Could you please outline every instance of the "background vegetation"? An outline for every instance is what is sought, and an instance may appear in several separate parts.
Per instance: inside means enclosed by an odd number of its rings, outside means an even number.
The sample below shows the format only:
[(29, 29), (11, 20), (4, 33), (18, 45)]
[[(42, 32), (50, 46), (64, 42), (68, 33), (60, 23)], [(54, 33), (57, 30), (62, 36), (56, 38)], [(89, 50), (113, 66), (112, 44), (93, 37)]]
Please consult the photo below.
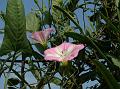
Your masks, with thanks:
[[(49, 89), (51, 89), (51, 82), (62, 88), (60, 89), (83, 89), (82, 84), (88, 81), (96, 81), (99, 83), (93, 84), (95, 85), (88, 88), (91, 89), (120, 89), (120, 84), (119, 86), (120, 79), (119, 74), (120, 76), (120, 51), (119, 53), (120, 47), (120, 8), (119, 4), (120, 4), (119, 0), (82, 0), (84, 1), (78, 0), (46, 0), (47, 4), (42, 0), (41, 0), (41, 4), (36, 0), (34, 2), (38, 8), (30, 11), (32, 12), (25, 16), (24, 7), (22, 0), (8, 0), (6, 9), (6, 13), (1, 11), (0, 16), (3, 21), (4, 21), (5, 25), (4, 30), (0, 30), (2, 35), (4, 33), (4, 38), (0, 50), (0, 57), (1, 55), (0, 64), (0, 75), (4, 76), (6, 80), (5, 81), (5, 88), (12, 89), (25, 89), (28, 87), (31, 89), (43, 89), (44, 85), (48, 84)], [(69, 42), (76, 44), (84, 44), (85, 48), (79, 52), (79, 54), (74, 60), (70, 61), (67, 66), (61, 66), (61, 62), (49, 61), (44, 60), (43, 52), (48, 48), (54, 47), (64, 42), (64, 41)], [(50, 36), (47, 47), (38, 43), (34, 43), (29, 39), (26, 37), (33, 32), (40, 31), (47, 28), (53, 28), (54, 32)], [(25, 74), (30, 71), (36, 79), (34, 84), (30, 84), (29, 82), (25, 80)], [(17, 77), (13, 79), (5, 76), (13, 72)], [(82, 15), (78, 14), (82, 11)], [(60, 76), (56, 76), (57, 73)], [(63, 76), (63, 71), (65, 73)]]

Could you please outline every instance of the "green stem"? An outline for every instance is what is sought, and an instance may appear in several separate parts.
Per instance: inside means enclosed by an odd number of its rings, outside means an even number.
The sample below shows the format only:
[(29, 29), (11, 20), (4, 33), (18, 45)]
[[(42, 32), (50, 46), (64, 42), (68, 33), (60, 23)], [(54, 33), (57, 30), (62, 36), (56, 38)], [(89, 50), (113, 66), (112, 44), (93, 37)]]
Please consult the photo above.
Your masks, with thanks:
[[(21, 76), (24, 80), (25, 78), (24, 74), (25, 76), (24, 72), (25, 64), (25, 59), (26, 59), (23, 53), (22, 52), (22, 56), (21, 69)], [(24, 87), (24, 83), (25, 82), (21, 81), (20, 88)], [(25, 87), (24, 89), (26, 89)]]

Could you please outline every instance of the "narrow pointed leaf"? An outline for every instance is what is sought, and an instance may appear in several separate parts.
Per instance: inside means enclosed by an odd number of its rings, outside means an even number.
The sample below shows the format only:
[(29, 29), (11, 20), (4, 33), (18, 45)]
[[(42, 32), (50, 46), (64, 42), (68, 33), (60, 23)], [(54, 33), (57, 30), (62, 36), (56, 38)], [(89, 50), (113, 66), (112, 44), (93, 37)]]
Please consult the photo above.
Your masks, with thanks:
[(101, 72), (102, 75), (109, 87), (109, 89), (120, 89), (120, 87), (117, 82), (113, 76), (110, 72), (111, 71), (107, 70), (105, 66), (98, 61), (96, 60), (92, 60), (94, 64), (95, 64), (97, 69), (96, 70), (96, 71)]

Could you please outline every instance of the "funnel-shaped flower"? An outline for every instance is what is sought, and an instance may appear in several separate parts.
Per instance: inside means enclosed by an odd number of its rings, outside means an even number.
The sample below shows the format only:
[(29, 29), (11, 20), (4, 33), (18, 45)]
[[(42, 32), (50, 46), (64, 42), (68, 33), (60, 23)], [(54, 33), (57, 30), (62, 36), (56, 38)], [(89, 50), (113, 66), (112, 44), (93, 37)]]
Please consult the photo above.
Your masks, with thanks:
[(50, 34), (53, 30), (50, 28), (46, 29), (44, 31), (40, 31), (32, 33), (32, 38), (38, 42), (39, 43), (43, 45), (47, 43), (48, 38)]
[(44, 51), (45, 56), (45, 60), (56, 61), (62, 62), (66, 62), (66, 61), (74, 59), (76, 57), (77, 57), (79, 51), (83, 49), (84, 47), (84, 45), (82, 44), (77, 45), (75, 44), (67, 43), (65, 42), (60, 45), (56, 47), (48, 49)]

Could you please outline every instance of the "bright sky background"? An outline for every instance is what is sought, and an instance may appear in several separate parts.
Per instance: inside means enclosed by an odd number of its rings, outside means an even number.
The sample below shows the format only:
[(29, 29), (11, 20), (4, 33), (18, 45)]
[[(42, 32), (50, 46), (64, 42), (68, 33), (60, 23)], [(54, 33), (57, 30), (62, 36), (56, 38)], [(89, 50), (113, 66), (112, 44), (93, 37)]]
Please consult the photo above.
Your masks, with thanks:
[[(36, 7), (36, 6), (33, 1), (35, 0), (23, 0), (25, 9), (25, 13), (27, 14), (32, 10), (30, 9), (34, 7), (35, 9)], [(0, 11), (5, 11), (7, 0), (0, 0)], [(76, 11), (77, 15), (80, 17), (79, 21), (80, 20), (81, 27), (83, 28), (83, 22), (82, 18), (83, 20), (82, 15), (82, 10), (78, 10), (80, 11)], [(29, 73), (25, 76), (27, 76), (26, 79), (26, 80), (30, 82), (35, 80), (33, 79), (35, 78), (31, 78), (32, 75)], [(4, 89), (4, 85), (3, 82), (4, 80), (1, 76), (0, 81), (0, 89)], [(86, 85), (95, 85), (93, 84), (97, 82), (95, 81), (87, 83), (86, 83), (83, 85), (84, 89), (86, 89)], [(1, 30), (4, 26), (4, 23), (0, 20), (0, 28)], [(52, 89), (58, 89), (60, 88), (54, 85), (52, 85)], [(1, 44), (2, 40), (3, 35), (0, 35), (0, 42)], [(86, 13), (90, 15), (92, 13), (88, 12)], [(84, 1), (82, 0), (79, 2), (81, 3)], [(45, 88), (46, 89), (48, 89), (47, 85)], [(43, 1), (47, 1), (49, 0), (45, 0)], [(89, 24), (87, 23), (86, 23), (87, 25)], [(89, 6), (92, 7), (94, 6)], [(42, 0), (38, 0), (40, 1)]]

